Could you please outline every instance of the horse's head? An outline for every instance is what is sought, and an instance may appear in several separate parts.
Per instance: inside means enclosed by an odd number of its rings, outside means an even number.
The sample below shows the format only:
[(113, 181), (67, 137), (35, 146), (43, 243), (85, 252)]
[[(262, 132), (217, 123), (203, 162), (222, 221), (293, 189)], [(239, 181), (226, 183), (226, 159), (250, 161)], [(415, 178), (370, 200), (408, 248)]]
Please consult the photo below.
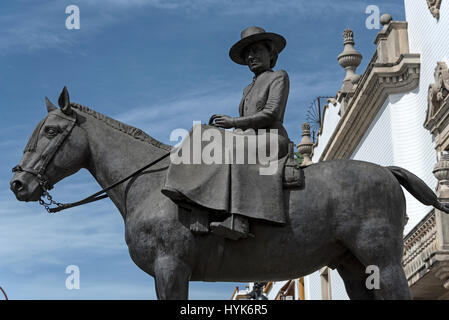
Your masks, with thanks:
[(19, 201), (38, 201), (44, 192), (51, 189), (57, 182), (85, 167), (88, 153), (88, 145), (86, 133), (79, 125), (80, 118), (74, 110), (72, 110), (68, 92), (65, 86), (58, 100), (59, 108), (55, 107), (46, 97), (48, 115), (39, 122), (32, 134), (25, 148), (23, 156), (19, 164), (13, 168), (14, 175), (10, 183), (10, 187)]

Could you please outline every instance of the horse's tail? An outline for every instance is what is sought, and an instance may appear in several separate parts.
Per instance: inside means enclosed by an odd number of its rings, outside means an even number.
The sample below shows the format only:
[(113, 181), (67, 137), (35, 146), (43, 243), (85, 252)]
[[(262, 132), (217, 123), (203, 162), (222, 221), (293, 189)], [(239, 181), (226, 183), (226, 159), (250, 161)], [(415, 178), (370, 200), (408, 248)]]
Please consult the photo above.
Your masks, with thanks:
[(435, 193), (429, 188), (425, 182), (418, 177), (412, 173), (400, 167), (390, 166), (391, 167), (386, 167), (396, 178), (401, 185), (412, 195), (423, 204), (430, 206), (430, 205), (448, 214), (449, 214), (449, 204), (441, 203), (438, 199)]

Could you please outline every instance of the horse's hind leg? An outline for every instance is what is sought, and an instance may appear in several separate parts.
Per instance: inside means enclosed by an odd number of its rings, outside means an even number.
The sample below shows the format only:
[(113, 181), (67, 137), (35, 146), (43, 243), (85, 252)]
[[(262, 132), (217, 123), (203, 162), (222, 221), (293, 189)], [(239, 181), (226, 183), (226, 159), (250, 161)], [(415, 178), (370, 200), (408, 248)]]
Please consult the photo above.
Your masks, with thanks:
[[(379, 277), (379, 289), (374, 289), (376, 292), (376, 299), (380, 293), (381, 298), (388, 300), (407, 300), (412, 298), (402, 265), (403, 244), (402, 235), (402, 230), (395, 230), (394, 226), (388, 224), (389, 221), (381, 221), (382, 219), (373, 222), (367, 221), (372, 226), (359, 229), (359, 233), (352, 236), (352, 241), (345, 242), (345, 244), (363, 265), (364, 267), (373, 266), (374, 273), (367, 273), (365, 280), (368, 276)], [(375, 274), (378, 269), (378, 275)]]
[(365, 272), (365, 268), (355, 256), (351, 254), (349, 254), (346, 259), (339, 264), (336, 269), (343, 280), (345, 285), (346, 291), (348, 295), (351, 300), (372, 300), (376, 298), (374, 290), (369, 290), (366, 285), (366, 279), (367, 275)]
[(380, 292), (383, 299), (390, 300), (411, 300), (411, 295), (410, 291), (401, 262), (400, 261), (395, 263), (383, 264), (379, 266), (380, 276)]
[(155, 286), (158, 300), (187, 300), (188, 298), (189, 281), (191, 273), (191, 270), (189, 266), (177, 258), (169, 256), (156, 259), (154, 271), (155, 273)]

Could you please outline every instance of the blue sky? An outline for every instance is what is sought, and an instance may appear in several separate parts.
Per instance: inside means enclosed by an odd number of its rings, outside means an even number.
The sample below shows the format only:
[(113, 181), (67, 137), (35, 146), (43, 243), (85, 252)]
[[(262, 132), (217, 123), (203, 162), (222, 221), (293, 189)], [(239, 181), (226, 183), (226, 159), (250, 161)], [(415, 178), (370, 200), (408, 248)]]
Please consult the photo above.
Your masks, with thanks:
[[(171, 131), (177, 128), (190, 129), (194, 120), (206, 122), (212, 114), (219, 113), (237, 116), (242, 90), (253, 78), (248, 68), (234, 63), (228, 57), (229, 48), (240, 38), (240, 32), (248, 26), (256, 25), (281, 34), (287, 39), (287, 46), (280, 56), (276, 68), (289, 72), (291, 84), (289, 100), (285, 116), (285, 125), (292, 140), (298, 143), (308, 106), (317, 95), (334, 96), (341, 86), (345, 71), (337, 64), (337, 57), (343, 48), (343, 29), (354, 29), (356, 48), (365, 56), (357, 73), (362, 73), (376, 49), (373, 42), (378, 30), (368, 30), (365, 25), (367, 5), (377, 5), (382, 13), (388, 12), (397, 20), (404, 20), (403, 0), (323, 0), (319, 1), (299, 0), (168, 0), (71, 0), (15, 0), (0, 2), (0, 90), (2, 115), (0, 121), (0, 284), (12, 299), (155, 299), (153, 279), (138, 268), (130, 259), (124, 239), (124, 228), (121, 216), (109, 200), (69, 210), (59, 215), (49, 215), (38, 204), (18, 202), (9, 190), (12, 167), (19, 162), (28, 137), (40, 119), (46, 115), (44, 96), (56, 102), (61, 89), (66, 85), (73, 101), (86, 105), (100, 112), (142, 129), (160, 141), (168, 143)], [(57, 184), (53, 193), (55, 199), (64, 202), (76, 201), (98, 190), (98, 185), (85, 170)], [(190, 299), (229, 299), (237, 283), (197, 283), (190, 284)], [(78, 265), (81, 273), (81, 289), (68, 291), (65, 286), (67, 265)], [(80, 8), (81, 30), (67, 30), (65, 7), (73, 4)]]

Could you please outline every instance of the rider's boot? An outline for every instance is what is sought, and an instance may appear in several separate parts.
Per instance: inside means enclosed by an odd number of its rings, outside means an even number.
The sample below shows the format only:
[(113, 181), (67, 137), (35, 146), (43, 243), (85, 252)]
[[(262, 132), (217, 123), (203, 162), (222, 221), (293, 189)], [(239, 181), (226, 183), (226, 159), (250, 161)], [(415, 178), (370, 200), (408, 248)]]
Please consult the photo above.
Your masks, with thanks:
[(222, 222), (213, 222), (210, 224), (211, 232), (215, 234), (219, 235), (232, 240), (238, 240), (243, 238), (247, 238), (249, 234), (249, 226), (248, 219), (240, 215), (230, 214), (232, 215)]

